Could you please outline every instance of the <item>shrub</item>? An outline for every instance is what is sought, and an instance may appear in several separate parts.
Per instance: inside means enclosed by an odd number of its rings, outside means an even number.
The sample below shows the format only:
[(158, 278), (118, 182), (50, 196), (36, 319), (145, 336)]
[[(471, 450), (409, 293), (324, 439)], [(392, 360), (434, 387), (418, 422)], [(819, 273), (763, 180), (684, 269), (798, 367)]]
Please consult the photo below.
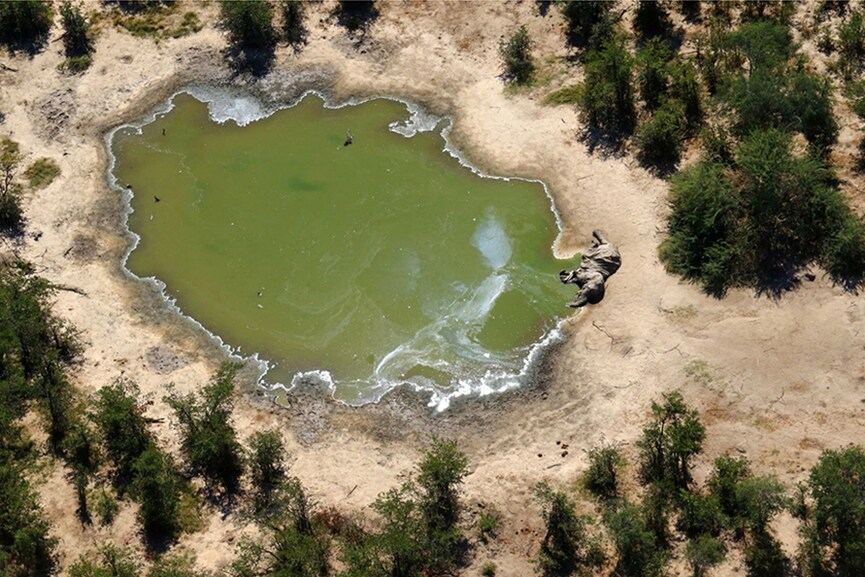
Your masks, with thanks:
[(685, 134), (686, 121), (683, 109), (676, 101), (667, 101), (663, 106), (654, 112), (651, 117), (640, 126), (637, 133), (637, 157), (643, 166), (663, 169), (667, 169), (677, 164), (680, 158)]
[(481, 571), (481, 575), (484, 577), (495, 577), (496, 573), (497, 565), (493, 562), (487, 562), (482, 566)]
[(73, 74), (81, 73), (87, 70), (92, 64), (92, 57), (88, 54), (72, 57), (66, 59), (58, 65), (58, 69)]
[(705, 428), (699, 420), (697, 411), (687, 406), (681, 394), (677, 392), (663, 394), (663, 403), (652, 402), (653, 419), (643, 430), (643, 435), (638, 444), (640, 451), (640, 478), (645, 483), (681, 488), (685, 488), (690, 484), (692, 459), (702, 451), (702, 443), (705, 437)]
[(813, 515), (814, 530), (813, 539), (818, 546), (827, 552), (831, 565), (827, 568), (839, 575), (859, 575), (865, 565), (865, 486), (862, 481), (865, 477), (865, 452), (858, 444), (844, 449), (823, 451), (816, 465), (811, 469), (808, 481), (808, 487), (814, 500)]
[(545, 535), (540, 548), (538, 562), (542, 574), (546, 576), (569, 575), (587, 564), (586, 546), (587, 540), (585, 518), (577, 516), (573, 502), (562, 491), (555, 491), (545, 483), (540, 483), (535, 488), (536, 499), (542, 508), (542, 514), (545, 524)]
[(639, 51), (636, 59), (637, 81), (640, 91), (640, 95), (648, 110), (654, 110), (660, 106), (661, 100), (668, 92), (668, 63), (672, 57), (672, 53), (668, 45), (663, 39), (653, 38)]
[(707, 483), (710, 493), (717, 499), (723, 513), (730, 518), (742, 518), (746, 516), (746, 506), (740, 500), (741, 495), (737, 488), (743, 480), (752, 476), (750, 465), (745, 457), (735, 458), (727, 456), (721, 456), (714, 461), (714, 469)]
[(34, 161), (27, 169), (24, 173), (24, 177), (29, 181), (31, 188), (36, 189), (41, 189), (50, 185), (57, 176), (59, 176), (61, 171), (59, 166), (53, 159), (47, 158), (41, 158)]
[(697, 71), (692, 62), (688, 60), (675, 59), (668, 65), (671, 78), (669, 92), (669, 97), (679, 102), (683, 107), (689, 130), (693, 131), (701, 124), (703, 115), (702, 90), (697, 75)]
[(581, 85), (569, 85), (561, 88), (551, 93), (544, 98), (544, 103), (557, 105), (576, 104), (582, 102), (583, 86)]
[(61, 22), (64, 30), (63, 40), (66, 57), (79, 57), (88, 54), (92, 51), (92, 47), (89, 37), (89, 24), (82, 12), (80, 6), (74, 5), (68, 0), (64, 0), (60, 7)]
[(531, 53), (532, 43), (526, 26), (522, 25), (507, 41), (501, 40), (499, 47), (499, 54), (503, 61), (506, 78), (518, 85), (525, 85), (531, 81), (535, 68)]
[(113, 495), (107, 489), (102, 489), (95, 494), (93, 509), (102, 526), (110, 526), (113, 522), (119, 509), (119, 507)]
[(692, 569), (694, 577), (705, 577), (707, 571), (724, 560), (726, 554), (723, 545), (717, 538), (707, 535), (703, 535), (688, 541), (685, 552), (685, 556)]
[(278, 431), (273, 430), (269, 431), (262, 431), (255, 433), (250, 441), (250, 451), (249, 462), (250, 476), (253, 489), (253, 499), (255, 511), (259, 513), (264, 512), (272, 506), (279, 490), (286, 480), (285, 449), (283, 441)]
[(265, 0), (248, 0), (241, 2), (237, 2), (229, 0), (220, 0), (220, 22), (227, 32), (230, 44), (239, 50), (272, 51), (276, 38), (276, 34), (273, 24), (273, 7), (271, 3)]
[(466, 455), (460, 450), (455, 442), (434, 437), (431, 446), (426, 450), (418, 467), (417, 485), (420, 491), (419, 504), (426, 531), (431, 565), (442, 569), (453, 565), (457, 559), (459, 547), (463, 539), (458, 523), (462, 507), (458, 490), (468, 472), (468, 461)]
[(696, 539), (703, 535), (718, 537), (725, 523), (724, 515), (718, 497), (711, 493), (707, 494), (693, 493), (684, 490), (679, 492), (679, 514), (676, 525), (676, 529), (691, 539)]
[(500, 529), (501, 523), (501, 517), (497, 512), (483, 512), (478, 520), (478, 530), (480, 540), (485, 543), (492, 539), (496, 538)]
[(583, 482), (586, 488), (597, 498), (608, 500), (616, 498), (619, 494), (618, 479), (619, 471), (624, 463), (624, 459), (618, 449), (611, 445), (601, 445), (588, 450), (589, 466), (584, 476)]
[(562, 12), (567, 25), (568, 41), (578, 47), (599, 46), (606, 40), (611, 31), (610, 13), (615, 6), (615, 2), (603, 0), (571, 0), (562, 3)]
[(847, 209), (841, 218), (841, 222), (837, 230), (827, 236), (822, 249), (821, 261), (836, 283), (857, 286), (865, 276), (865, 223), (862, 218), (855, 215), (851, 210)]
[(140, 456), (133, 465), (134, 478), (133, 493), (139, 505), (139, 519), (146, 535), (149, 540), (173, 539), (179, 531), (178, 516), (180, 497), (180, 482), (171, 458), (151, 444)]
[(757, 71), (775, 70), (784, 65), (793, 53), (792, 39), (789, 28), (785, 25), (769, 21), (759, 21), (742, 25), (730, 34), (727, 46), (733, 47), (742, 54), (748, 63), (748, 67), (751, 74)]
[(865, 57), (865, 15), (859, 10), (853, 10), (845, 21), (838, 27), (838, 41), (839, 63), (842, 69), (847, 76), (860, 67)]
[(5, 137), (0, 143), (0, 180), (0, 230), (9, 233), (19, 233), (23, 224), (23, 214), (20, 205), (20, 199), (19, 195), (20, 187), (15, 181), (16, 173), (22, 158), (18, 144)]
[(788, 561), (778, 541), (770, 533), (763, 531), (758, 531), (752, 537), (745, 548), (745, 562), (748, 577), (784, 577), (788, 574)]
[(208, 384), (202, 387), (198, 395), (193, 394), (181, 395), (173, 391), (163, 399), (174, 412), (176, 426), (181, 436), (181, 450), (191, 470), (203, 477), (209, 489), (218, 484), (228, 496), (236, 492), (243, 469), (242, 451), (232, 421), (234, 380), (241, 365), (225, 362)]
[(101, 436), (109, 458), (114, 466), (119, 481), (128, 482), (132, 479), (133, 465), (144, 452), (149, 448), (153, 441), (140, 410), (140, 405), (138, 400), (139, 390), (136, 384), (130, 381), (118, 380), (111, 385), (101, 388), (97, 393), (93, 405), (92, 419)]
[(632, 84), (633, 60), (625, 46), (623, 37), (616, 37), (606, 42), (600, 50), (593, 50), (586, 56), (584, 89), (580, 112), (584, 122), (592, 127), (613, 133), (631, 134), (635, 123), (635, 111)]
[(617, 508), (607, 509), (604, 514), (604, 521), (617, 552), (616, 574), (626, 577), (660, 577), (663, 573), (663, 568), (666, 562), (666, 554), (656, 541), (653, 533), (647, 526), (641, 515), (639, 508), (632, 504), (623, 501)]
[(21, 0), (12, 2), (0, 2), (0, 43), (11, 49), (26, 48), (35, 49), (44, 44), (53, 23), (53, 13), (50, 3), (45, 0)]
[(96, 559), (91, 555), (82, 554), (79, 558), (69, 569), (69, 577), (139, 577), (141, 571), (139, 566), (133, 559), (129, 550), (119, 548), (109, 543), (100, 547)]

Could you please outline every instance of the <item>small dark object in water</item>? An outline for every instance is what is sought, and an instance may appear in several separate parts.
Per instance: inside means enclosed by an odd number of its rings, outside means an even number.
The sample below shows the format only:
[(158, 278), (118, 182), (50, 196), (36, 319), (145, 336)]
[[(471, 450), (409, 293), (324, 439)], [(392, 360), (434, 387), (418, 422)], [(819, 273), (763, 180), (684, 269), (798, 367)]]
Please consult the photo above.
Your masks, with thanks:
[(352, 144), (353, 142), (353, 137), (350, 131), (348, 129), (346, 138), (344, 142), (344, 146), (348, 146)]
[(162, 135), (165, 136), (166, 134), (166, 130), (164, 127), (162, 130)]
[(154, 199), (156, 203), (160, 202), (161, 199), (159, 197), (154, 195)]

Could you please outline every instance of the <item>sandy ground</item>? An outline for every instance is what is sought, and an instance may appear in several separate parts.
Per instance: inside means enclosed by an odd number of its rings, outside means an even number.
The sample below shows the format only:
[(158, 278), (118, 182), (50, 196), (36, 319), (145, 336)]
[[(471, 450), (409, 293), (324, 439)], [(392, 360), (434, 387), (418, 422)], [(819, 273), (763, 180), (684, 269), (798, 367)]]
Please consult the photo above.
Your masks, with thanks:
[[(655, 397), (679, 388), (708, 424), (706, 454), (697, 473), (703, 476), (712, 458), (725, 452), (748, 455), (759, 472), (774, 473), (791, 484), (802, 479), (822, 449), (865, 440), (865, 358), (865, 301), (836, 287), (817, 269), (817, 279), (776, 300), (739, 290), (718, 301), (666, 274), (656, 256), (664, 222), (666, 183), (638, 168), (630, 155), (612, 159), (590, 154), (578, 137), (581, 128), (574, 108), (541, 106), (543, 94), (578, 77), (568, 62), (559, 14), (539, 15), (534, 2), (379, 2), (380, 16), (360, 44), (331, 19), (332, 1), (309, 4), (309, 42), (300, 53), (281, 47), (273, 72), (257, 86), (288, 96), (307, 86), (322, 86), (336, 98), (380, 94), (410, 98), (456, 119), (452, 138), (474, 164), (491, 173), (539, 178), (548, 183), (565, 223), (560, 250), (573, 253), (598, 226), (620, 245), (624, 264), (609, 284), (605, 302), (572, 316), (569, 340), (550, 356), (538, 387), (502, 398), (468, 401), (438, 416), (430, 415), (423, 401), (406, 394), (393, 395), (376, 407), (341, 409), (313, 390), (290, 398), (288, 409), (276, 409), (252, 392), (237, 404), (236, 422), (244, 438), (264, 426), (282, 429), (293, 454), (293, 470), (320, 502), (347, 511), (360, 510), (409, 472), (428, 433), (436, 432), (458, 439), (473, 463), (465, 488), (470, 513), (475, 514), (479, 502), (494, 504), (505, 516), (502, 538), (492, 546), (478, 546), (468, 575), (477, 574), (482, 563), (494, 558), (501, 576), (529, 575), (542, 525), (529, 488), (542, 479), (570, 488), (587, 464), (583, 450), (601, 441), (620, 442), (630, 453)], [(121, 201), (106, 185), (105, 131), (123, 121), (137, 118), (186, 82), (231, 78), (223, 57), (224, 37), (214, 26), (215, 6), (188, 3), (207, 23), (199, 34), (157, 43), (106, 27), (97, 38), (93, 68), (78, 77), (59, 73), (62, 45), (54, 41), (38, 56), (0, 59), (18, 71), (0, 70), (0, 108), (6, 115), (0, 134), (17, 139), (29, 160), (45, 155), (58, 161), (63, 173), (49, 188), (27, 195), (28, 237), (17, 249), (49, 280), (82, 289), (87, 295), (59, 292), (55, 311), (79, 327), (88, 349), (75, 381), (90, 392), (122, 375), (134, 379), (154, 402), (149, 417), (168, 416), (161, 397), (168, 382), (185, 392), (203, 384), (222, 356), (216, 345), (161, 304), (153, 288), (122, 273), (120, 259), (128, 241), (121, 229)], [(59, 467), (46, 474), (41, 498), (60, 538), (63, 568), (103, 539), (138, 546), (132, 506), (126, 505), (113, 528), (81, 527), (74, 517), (74, 493)], [(507, 91), (499, 77), (498, 41), (521, 23), (528, 24), (546, 80), (532, 90)], [(195, 552), (204, 568), (217, 568), (231, 558), (233, 541), (245, 530), (240, 520), (208, 511), (205, 530), (182, 538), (179, 547)], [(853, 149), (859, 127), (850, 121), (843, 127), (840, 150)], [(176, 450), (176, 440), (167, 423), (155, 427), (165, 446)], [(781, 521), (777, 528), (788, 549), (796, 544), (792, 525)], [(716, 574), (743, 575), (741, 563), (733, 559)], [(566, 456), (556, 442), (570, 445)]]

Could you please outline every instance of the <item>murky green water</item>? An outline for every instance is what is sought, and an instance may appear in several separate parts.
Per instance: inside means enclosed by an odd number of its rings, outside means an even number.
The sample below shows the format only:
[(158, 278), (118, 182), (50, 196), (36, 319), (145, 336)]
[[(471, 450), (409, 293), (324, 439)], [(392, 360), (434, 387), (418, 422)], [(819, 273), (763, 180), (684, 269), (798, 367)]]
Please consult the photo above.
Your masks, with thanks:
[[(218, 124), (209, 119), (207, 106), (188, 95), (178, 95), (173, 109), (139, 130), (121, 129), (113, 139), (116, 178), (134, 189), (129, 227), (142, 239), (127, 261), (129, 269), (139, 276), (160, 278), (183, 312), (245, 354), (256, 353), (273, 364), (266, 380), (288, 384), (298, 372), (327, 371), (336, 385), (336, 396), (353, 403), (373, 399), (396, 383), (408, 381), (446, 393), (459, 389), (494, 390), (513, 383), (534, 344), (551, 332), (573, 290), (560, 285), (556, 273), (565, 264), (553, 258), (551, 247), (558, 230), (541, 184), (480, 178), (441, 150), (445, 142), (438, 132), (420, 133), (409, 139), (388, 129), (391, 123), (409, 117), (404, 104), (381, 99), (339, 109), (326, 109), (319, 98), (310, 95), (298, 105), (241, 128), (233, 122)], [(349, 128), (355, 140), (351, 146), (343, 146)]]

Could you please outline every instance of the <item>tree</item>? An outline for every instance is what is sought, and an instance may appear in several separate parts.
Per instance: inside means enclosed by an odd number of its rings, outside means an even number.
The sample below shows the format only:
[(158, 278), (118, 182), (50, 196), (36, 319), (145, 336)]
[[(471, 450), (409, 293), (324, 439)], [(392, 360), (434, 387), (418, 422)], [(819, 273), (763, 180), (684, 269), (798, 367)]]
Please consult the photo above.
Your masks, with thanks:
[(813, 537), (818, 546), (828, 551), (829, 570), (840, 577), (851, 577), (862, 574), (865, 563), (865, 483), (865, 451), (857, 444), (843, 449), (823, 451), (816, 465), (811, 470), (807, 485), (814, 501), (813, 512)]
[(638, 0), (634, 16), (634, 29), (638, 36), (644, 40), (656, 38), (664, 33), (672, 26), (665, 6), (659, 2), (652, 0)]
[(685, 552), (686, 559), (691, 566), (693, 573), (693, 577), (705, 577), (708, 570), (723, 561), (725, 554), (724, 546), (717, 538), (707, 535), (703, 535), (694, 539), (688, 541)]
[(55, 566), (55, 557), (56, 539), (49, 536), (49, 525), (43, 517), (36, 495), (26, 478), (19, 462), (7, 451), (0, 451), (0, 574), (21, 577), (41, 577), (52, 573)]
[(617, 574), (626, 577), (659, 577), (662, 573), (666, 560), (666, 554), (661, 546), (656, 542), (654, 534), (647, 526), (640, 512), (640, 508), (630, 503), (622, 501), (617, 507), (607, 509), (604, 513), (604, 521), (617, 552), (617, 561), (616, 568)]
[(676, 529), (692, 540), (704, 535), (718, 538), (725, 523), (725, 518), (717, 495), (711, 493), (707, 494), (695, 493), (684, 490), (680, 490), (678, 498), (678, 506), (679, 514), (676, 525)]
[(752, 476), (749, 461), (744, 457), (735, 458), (728, 456), (722, 456), (715, 459), (713, 471), (708, 480), (707, 485), (711, 494), (716, 498), (723, 513), (730, 518), (744, 518), (746, 514), (746, 507), (741, 501), (742, 493), (737, 489), (743, 480)]
[(180, 482), (172, 459), (152, 444), (138, 457), (133, 466), (134, 479), (133, 486), (133, 493), (139, 505), (139, 518), (147, 538), (152, 541), (172, 540), (180, 530), (178, 521), (180, 498)]
[(129, 550), (119, 548), (109, 543), (100, 547), (96, 558), (82, 554), (79, 558), (69, 569), (69, 577), (140, 577), (140, 567), (133, 559)]
[(133, 465), (152, 444), (152, 439), (140, 410), (141, 406), (138, 400), (139, 390), (134, 382), (119, 379), (111, 385), (101, 388), (97, 393), (93, 405), (92, 420), (101, 434), (108, 456), (114, 466), (117, 479), (124, 483), (130, 482), (133, 474)]
[(664, 171), (672, 169), (680, 160), (687, 123), (683, 109), (677, 101), (668, 100), (658, 109), (639, 128), (637, 134), (637, 158), (643, 166), (654, 168)]
[[(14, 181), (18, 167), (22, 159), (18, 143), (5, 137), (0, 143), (0, 172), (2, 172), (0, 183), (0, 231), (16, 233), (20, 232), (23, 222), (23, 215), (20, 203), (20, 186)], [(10, 3), (0, 5), (1, 10)]]
[(241, 542), (237, 559), (232, 565), (232, 573), (238, 577), (322, 577), (329, 574), (330, 542), (329, 538), (313, 520), (313, 504), (309, 499), (300, 483), (297, 479), (291, 479), (287, 485), (286, 498), (286, 506), (280, 515), (270, 519), (266, 525), (264, 538), (259, 541), (248, 539)]
[(63, 40), (65, 52), (67, 57), (74, 57), (86, 55), (92, 51), (92, 47), (89, 36), (89, 30), (90, 26), (82, 12), (80, 6), (72, 4), (69, 0), (65, 0), (60, 7), (61, 20), (64, 31)]
[(307, 31), (304, 24), (305, 14), (304, 9), (304, 5), (301, 0), (282, 0), (279, 4), (282, 21), (282, 35), (284, 39), (289, 45), (297, 46), (306, 42)]
[(511, 37), (508, 41), (502, 40), (499, 46), (499, 53), (504, 63), (505, 75), (509, 80), (519, 85), (525, 85), (531, 81), (535, 68), (531, 53), (532, 43), (526, 26), (522, 25)]
[(561, 576), (570, 575), (590, 561), (597, 561), (586, 554), (587, 545), (586, 520), (577, 515), (573, 503), (563, 492), (554, 490), (545, 483), (540, 483), (534, 489), (536, 500), (541, 506), (546, 529), (539, 553), (538, 563), (542, 574), (546, 576)]
[(207, 577), (207, 573), (197, 570), (195, 566), (195, 558), (188, 554), (166, 554), (157, 558), (147, 573), (147, 577)]
[(638, 444), (640, 451), (640, 478), (645, 483), (681, 488), (687, 488), (691, 481), (692, 458), (702, 451), (702, 443), (705, 437), (705, 428), (699, 420), (697, 411), (687, 406), (680, 392), (663, 394), (663, 403), (652, 402), (653, 419), (643, 430), (643, 435)]
[(626, 48), (624, 39), (620, 37), (613, 37), (605, 43), (601, 49), (589, 51), (586, 56), (584, 88), (580, 110), (581, 117), (589, 126), (611, 133), (630, 134), (634, 127), (636, 116), (633, 97), (632, 82), (633, 60)]
[(593, 495), (600, 499), (609, 500), (616, 498), (619, 494), (618, 481), (619, 471), (624, 463), (624, 459), (618, 449), (611, 445), (602, 445), (591, 448), (588, 452), (589, 466), (584, 476), (584, 485)]
[(285, 449), (281, 435), (275, 430), (261, 431), (254, 434), (250, 441), (250, 454), (249, 461), (250, 477), (254, 492), (253, 499), (255, 511), (259, 513), (264, 512), (270, 508), (278, 498), (277, 494), (284, 484), (286, 480)]
[(418, 467), (417, 484), (420, 492), (419, 503), (423, 517), (430, 554), (430, 563), (435, 567), (447, 567), (455, 563), (459, 545), (463, 537), (457, 525), (461, 511), (461, 504), (458, 489), (468, 472), (468, 461), (466, 455), (460, 450), (455, 442), (433, 437), (431, 446), (426, 450)]
[(669, 85), (668, 76), (668, 64), (673, 56), (668, 44), (660, 38), (653, 38), (639, 51), (636, 59), (637, 79), (641, 97), (649, 111), (653, 111), (660, 106), (662, 98), (667, 94)]
[(241, 365), (234, 363), (224, 363), (198, 395), (191, 393), (184, 396), (173, 391), (163, 399), (174, 412), (176, 426), (181, 436), (181, 450), (191, 470), (202, 476), (209, 487), (219, 485), (226, 494), (231, 495), (238, 489), (239, 479), (243, 471), (242, 449), (232, 422), (234, 380)]
[(277, 36), (273, 24), (273, 7), (271, 3), (265, 0), (248, 0), (241, 2), (235, 2), (228, 0), (220, 0), (220, 22), (227, 31), (230, 43), (238, 50), (272, 50)]
[(53, 22), (53, 14), (50, 3), (45, 0), (20, 0), (20, 1), (0, 3), (0, 43), (11, 49), (26, 48), (32, 50), (38, 49), (44, 44)]

